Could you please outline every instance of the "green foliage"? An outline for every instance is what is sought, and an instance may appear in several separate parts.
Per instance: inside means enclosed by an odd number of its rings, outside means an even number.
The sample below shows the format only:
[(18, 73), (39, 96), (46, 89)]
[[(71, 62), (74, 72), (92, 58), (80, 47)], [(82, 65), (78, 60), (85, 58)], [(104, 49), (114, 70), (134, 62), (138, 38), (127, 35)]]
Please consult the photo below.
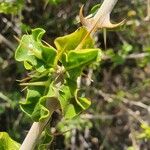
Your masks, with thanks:
[(144, 47), (144, 51), (146, 55), (147, 54), (143, 59), (139, 60), (137, 60), (137, 62), (138, 66), (143, 67), (145, 67), (150, 61), (150, 46), (146, 47)]
[(14, 109), (17, 109), (18, 105), (18, 101), (17, 103), (16, 99), (20, 99), (20, 94), (17, 92), (11, 93), (10, 95), (7, 93), (3, 94), (5, 93), (0, 92), (0, 103), (1, 101), (0, 110), (0, 114), (3, 114), (6, 110), (7, 107)]
[(106, 55), (109, 56), (112, 61), (113, 61), (114, 65), (115, 66), (123, 64), (125, 62), (126, 58), (133, 50), (133, 46), (128, 43), (124, 43), (120, 49), (119, 52), (118, 50), (116, 54), (114, 51), (115, 50), (110, 49), (106, 51)]
[(142, 127), (143, 131), (138, 137), (142, 139), (145, 139), (150, 140), (150, 126), (147, 124), (143, 123), (142, 125), (141, 123), (141, 129)]
[[(75, 95), (77, 86), (76, 85), (76, 80), (78, 76), (80, 76), (83, 67), (97, 60), (99, 56), (100, 50), (98, 49), (88, 49), (74, 50), (80, 42), (87, 32), (85, 28), (81, 28), (69, 35), (64, 37), (58, 38), (55, 41), (56, 47), (58, 50), (56, 57), (56, 50), (50, 46), (46, 46), (42, 44), (41, 40), (43, 33), (44, 35), (44, 30), (39, 28), (32, 30), (32, 35), (24, 35), (21, 40), (16, 52), (15, 58), (19, 61), (23, 61), (26, 69), (32, 70), (36, 70), (35, 75), (32, 75), (32, 81), (24, 85), (28, 85), (26, 101), (27, 102), (21, 103), (21, 108), (35, 121), (39, 121), (44, 119), (49, 116), (49, 112), (46, 107), (46, 103), (47, 99), (55, 98), (59, 100), (61, 107), (63, 113), (66, 118), (71, 118), (75, 116), (81, 112), (89, 107), (90, 103), (88, 99), (82, 97), (78, 97)], [(59, 61), (59, 57), (65, 53), (66, 58), (61, 62), (64, 68), (64, 72), (58, 73), (57, 69), (54, 65), (55, 60)], [(92, 38), (88, 37), (83, 46), (84, 49), (90, 46), (90, 48), (94, 47), (92, 43), (93, 43)], [(62, 75), (63, 73), (62, 81), (56, 81), (61, 83), (58, 87), (53, 80), (57, 80), (58, 77)], [(53, 67), (53, 73), (51, 71)]]
[(48, 149), (48, 147), (51, 143), (53, 141), (53, 137), (49, 134), (50, 132), (50, 131), (46, 129), (43, 133), (42, 138), (41, 136), (41, 141), (38, 145), (38, 150), (44, 150)]
[[(61, 37), (56, 38), (54, 42), (56, 46), (57, 50), (61, 51), (63, 54), (66, 53), (71, 50), (75, 50), (80, 43), (88, 32), (84, 27), (80, 27), (80, 28), (71, 34)], [(82, 46), (82, 49), (87, 49), (94, 48), (94, 42), (90, 36), (88, 36)]]
[(80, 131), (82, 131), (86, 129), (86, 128), (90, 128), (89, 129), (93, 127), (91, 126), (93, 126), (91, 122), (89, 122), (89, 120), (85, 118), (82, 118), (78, 116), (73, 119), (67, 120), (62, 120), (62, 121), (58, 123), (57, 127), (58, 129), (61, 133), (65, 133), (66, 142), (68, 142), (68, 141), (71, 136), (71, 132), (69, 131), (76, 129)]
[(10, 137), (6, 132), (0, 132), (0, 150), (19, 150), (20, 144), (15, 141), (12, 139)]
[[(35, 121), (43, 121), (52, 114), (46, 106), (48, 102), (57, 101), (60, 105), (61, 114), (63, 118), (60, 122), (66, 124), (59, 127), (59, 131), (64, 132), (69, 129), (77, 129), (77, 135), (72, 135), (69, 131), (61, 136), (71, 138), (74, 136), (81, 147), (75, 149), (92, 149), (93, 147), (101, 147), (104, 149), (134, 149), (131, 142), (130, 133), (127, 128), (130, 122), (127, 118), (129, 114), (125, 113), (124, 109), (122, 109), (122, 105), (136, 113), (142, 119), (147, 121), (149, 115), (147, 109), (149, 102), (149, 87), (150, 83), (149, 76), (150, 53), (149, 36), (149, 22), (143, 21), (146, 14), (146, 0), (144, 3), (140, 0), (134, 1), (122, 1), (118, 2), (111, 15), (117, 23), (128, 15), (124, 31), (117, 31), (109, 32), (107, 39), (107, 45), (110, 49), (107, 52), (109, 57), (102, 64), (97, 61), (98, 66), (93, 72), (93, 63), (89, 70), (85, 65), (90, 65), (96, 56), (90, 57), (94, 48), (93, 41), (89, 36), (89, 46), (83, 44), (82, 50), (77, 48), (87, 31), (83, 28), (80, 36), (78, 30), (72, 34), (57, 38), (57, 36), (68, 33), (76, 28), (75, 17), (78, 19), (77, 13), (81, 4), (86, 2), (84, 15), (89, 7), (95, 5), (91, 10), (89, 17), (93, 17), (101, 5), (96, 5), (96, 1), (91, 1), (79, 0), (75, 1), (57, 0), (34, 1), (30, 0), (25, 1), (21, 0), (1, 0), (0, 5), (0, 12), (6, 14), (1, 14), (1, 35), (5, 38), (0, 40), (0, 49), (1, 53), (0, 58), (0, 119), (1, 123), (0, 126), (1, 130), (6, 130), (15, 139), (22, 141), (27, 132), (25, 131), (31, 122), (30, 118)], [(20, 63), (14, 61), (12, 47), (16, 47), (16, 42), (12, 35), (20, 36), (21, 33), (30, 33), (32, 27), (41, 27), (47, 30), (47, 34), (43, 36), (50, 44), (56, 38), (55, 48), (49, 46), (40, 39), (36, 40), (31, 34), (26, 34), (24, 39), (21, 40), (20, 44), (25, 53), (19, 54), (23, 60), (18, 60), (23, 62), (27, 72), (26, 72)], [(135, 117), (131, 123), (136, 132), (140, 132), (142, 136), (137, 143), (137, 145), (142, 145), (140, 149), (148, 149), (146, 143), (148, 140), (147, 135), (148, 129), (140, 129), (138, 121)], [(26, 100), (20, 103), (21, 108), (27, 115), (22, 114), (18, 106), (18, 101), (24, 96), (17, 84), (16, 79), (24, 77), (29, 71), (29, 77), (24, 81), (29, 83), (21, 83), (27, 90)], [(91, 117), (90, 119), (75, 117), (90, 106), (90, 101), (83, 96), (85, 95), (92, 97), (94, 105), (89, 110)], [(52, 132), (46, 130), (43, 134), (40, 145), (42, 145), (45, 150), (51, 141), (51, 135), (47, 134)], [(83, 68), (85, 73), (82, 74), (81, 87), (86, 90), (82, 93), (77, 87), (76, 79), (81, 75)], [(106, 44), (101, 41), (101, 34), (98, 34), (96, 44), (102, 46)], [(88, 144), (82, 144), (83, 142), (78, 135), (82, 134)], [(84, 135), (86, 126), (90, 132), (88, 137)], [(88, 50), (89, 60), (83, 57)], [(72, 144), (69, 138), (68, 148), (71, 149)], [(39, 33), (44, 34), (43, 29), (39, 29)], [(51, 57), (50, 53), (55, 55), (55, 60)], [(60, 149), (60, 143), (58, 142), (56, 148)], [(87, 124), (93, 124), (93, 129)], [(91, 75), (94, 82), (90, 82)], [(59, 140), (59, 136), (56, 136), (56, 141)], [(130, 59), (130, 54), (135, 57)], [(67, 145), (61, 149), (67, 149)], [(129, 101), (124, 102), (124, 98)], [(76, 59), (72, 58), (75, 54)], [(66, 1), (65, 5), (61, 3)], [(89, 144), (89, 148), (85, 147)], [(84, 65), (80, 62), (81, 59)]]
[[(34, 70), (34, 69), (38, 72), (42, 72), (46, 71), (47, 68), (51, 68), (53, 65), (56, 54), (56, 50), (52, 47), (43, 45), (41, 41), (41, 39), (43, 35), (45, 32), (43, 29), (38, 28), (34, 30), (32, 30), (32, 35), (24, 35), (21, 40), (19, 45), (16, 51), (15, 57), (17, 61), (23, 61), (24, 63), (25, 68), (28, 70)], [(48, 54), (50, 53), (51, 55)]]
[(133, 146), (131, 146), (126, 149), (128, 150), (135, 150)]
[(97, 4), (93, 6), (90, 12), (90, 14), (95, 15), (93, 14), (97, 14), (96, 13), (100, 7), (101, 5), (102, 4)]
[(97, 60), (98, 53), (99, 49), (80, 49), (82, 50), (78, 50), (74, 51), (74, 50), (69, 52), (68, 55), (62, 62), (67, 71), (68, 71), (69, 75), (72, 79), (76, 79), (81, 73), (82, 70), (84, 66), (89, 64), (95, 60)]
[(22, 0), (16, 0), (8, 2), (4, 0), (3, 2), (0, 2), (0, 13), (11, 14), (16, 14), (21, 10), (24, 3), (24, 1)]
[[(27, 92), (26, 101), (21, 103), (21, 109), (33, 120), (37, 122), (42, 121), (52, 116), (51, 115), (58, 107), (55, 107), (58, 103), (63, 115), (64, 119), (71, 119), (73, 118), (89, 107), (91, 103), (89, 99), (88, 99), (79, 95), (78, 96), (77, 79), (81, 74), (84, 67), (96, 61), (100, 60), (100, 49), (94, 48), (92, 37), (88, 36), (84, 42), (82, 41), (84, 38), (88, 33), (86, 29), (82, 27), (73, 33), (65, 36), (64, 37), (60, 37), (55, 40), (56, 49), (49, 45), (48, 44), (44, 45), (41, 38), (45, 32), (44, 30), (40, 28), (34, 29), (30, 35), (24, 35), (20, 41), (20, 43), (16, 51), (15, 56), (16, 60), (23, 62), (26, 69), (34, 72), (29, 76), (30, 80), (28, 83), (21, 83), (21, 85), (27, 86)], [(51, 139), (51, 135), (45, 134), (45, 141), (43, 145), (40, 145), (41, 148), (46, 147), (47, 139)], [(82, 46), (80, 49), (76, 49), (81, 43), (82, 42)], [(44, 132), (47, 133), (46, 129)]]

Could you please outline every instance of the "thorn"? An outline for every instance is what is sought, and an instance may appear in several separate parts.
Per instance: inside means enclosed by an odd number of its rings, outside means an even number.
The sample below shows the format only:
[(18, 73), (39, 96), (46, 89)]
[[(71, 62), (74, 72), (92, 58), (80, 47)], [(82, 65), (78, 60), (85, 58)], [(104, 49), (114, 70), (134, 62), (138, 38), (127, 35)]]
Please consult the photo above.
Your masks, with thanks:
[(19, 80), (15, 80), (18, 82), (23, 82), (27, 81), (31, 79), (31, 77), (26, 77), (26, 78)]
[(82, 72), (82, 76), (83, 76), (88, 79), (92, 82), (94, 82), (93, 79), (90, 78), (87, 74), (83, 73)]
[(27, 89), (27, 86), (20, 91), (22, 92)]
[(105, 27), (103, 30), (104, 43), (105, 49), (106, 51), (107, 48), (107, 31)]
[(18, 37), (14, 35), (13, 37), (15, 38), (17, 42), (20, 42), (21, 41)]
[[(112, 24), (110, 21), (110, 14), (112, 10), (113, 9), (109, 9), (109, 13), (106, 8), (105, 10), (104, 8), (104, 12), (101, 11), (97, 12), (98, 13), (94, 16), (89, 18), (88, 16), (88, 18), (83, 16), (83, 9), (84, 5), (82, 5), (80, 9), (79, 16), (81, 24), (87, 28), (90, 33), (92, 33), (98, 30), (98, 29), (107, 28), (115, 28), (124, 24), (125, 23), (125, 19), (119, 23), (115, 24)], [(111, 7), (114, 7), (113, 3)], [(104, 1), (105, 3), (106, 5), (106, 0)], [(100, 10), (102, 9), (100, 8), (99, 8)], [(106, 10), (106, 14), (105, 12)], [(107, 3), (108, 5), (108, 2)], [(99, 14), (100, 13), (102, 14)]]

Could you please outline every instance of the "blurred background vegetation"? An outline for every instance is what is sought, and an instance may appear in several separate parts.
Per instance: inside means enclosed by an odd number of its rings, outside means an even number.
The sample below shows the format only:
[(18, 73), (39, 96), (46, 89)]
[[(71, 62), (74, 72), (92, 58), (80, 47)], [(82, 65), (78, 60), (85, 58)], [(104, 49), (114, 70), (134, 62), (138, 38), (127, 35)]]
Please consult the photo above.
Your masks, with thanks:
[[(51, 128), (58, 133), (55, 138), (53, 144), (53, 149), (90, 150), (148, 150), (150, 147), (150, 64), (150, 14), (147, 14), (147, 0), (125, 0), (118, 2), (111, 16), (112, 20), (118, 22), (127, 17), (127, 20), (124, 26), (118, 29), (111, 31), (107, 31), (107, 47), (105, 48), (103, 31), (99, 31), (95, 38), (97, 46), (101, 48), (104, 56), (100, 64), (97, 64), (91, 68), (85, 69), (81, 82), (81, 89), (86, 92), (84, 94), (92, 100), (92, 106), (78, 118), (68, 122), (58, 124), (57, 128)], [(80, 26), (78, 22), (79, 18), (78, 13), (82, 4), (85, 4), (85, 13), (88, 14), (93, 6), (103, 1), (100, 0), (25, 0), (1, 0), (0, 3), (0, 131), (7, 131), (13, 139), (21, 143), (23, 140), (32, 123), (30, 119), (22, 113), (19, 107), (19, 102), (25, 98), (25, 93), (16, 80), (24, 79), (28, 74), (20, 63), (16, 62), (14, 58), (14, 53), (18, 43), (15, 38), (15, 36), (19, 38), (25, 33), (30, 32), (32, 28), (41, 27), (47, 31), (43, 39), (52, 45), (55, 38), (72, 32)]]

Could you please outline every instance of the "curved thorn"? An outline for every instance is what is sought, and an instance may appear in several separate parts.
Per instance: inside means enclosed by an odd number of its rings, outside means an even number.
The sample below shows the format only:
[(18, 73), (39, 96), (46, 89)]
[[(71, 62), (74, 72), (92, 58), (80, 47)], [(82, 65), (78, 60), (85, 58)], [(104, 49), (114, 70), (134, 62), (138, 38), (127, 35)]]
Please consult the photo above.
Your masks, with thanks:
[(83, 15), (83, 9), (84, 5), (82, 5), (80, 9), (79, 16), (81, 24), (84, 25), (86, 24), (86, 20), (84, 16)]
[(113, 24), (109, 21), (107, 22), (102, 23), (104, 24), (100, 24), (99, 23), (98, 28), (115, 28), (124, 24), (126, 20), (125, 18), (124, 20), (119, 23), (115, 24)]
[(126, 20), (125, 19), (119, 23), (115, 24), (112, 24), (110, 21), (110, 24), (106, 27), (109, 28), (115, 28), (120, 26), (124, 24)]

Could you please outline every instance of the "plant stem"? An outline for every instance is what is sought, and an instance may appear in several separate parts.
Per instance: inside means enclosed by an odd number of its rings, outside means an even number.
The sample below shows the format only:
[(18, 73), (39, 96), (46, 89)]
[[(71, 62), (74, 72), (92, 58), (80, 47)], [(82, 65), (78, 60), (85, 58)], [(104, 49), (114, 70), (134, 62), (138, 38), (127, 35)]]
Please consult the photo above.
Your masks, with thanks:
[(106, 25), (110, 26), (110, 18), (109, 18), (112, 11), (118, 0), (104, 0), (101, 6), (93, 18), (91, 18), (92, 20), (90, 21), (93, 21), (89, 23), (91, 24), (87, 23), (86, 24), (87, 20), (85, 20), (82, 14), (82, 11), (83, 7), (81, 7), (80, 14), (80, 20), (83, 25), (87, 28), (88, 32), (77, 47), (75, 48), (77, 49), (81, 49), (85, 41), (89, 35), (93, 36), (93, 35), (97, 29), (97, 26), (100, 25), (102, 26), (101, 28), (103, 28), (103, 25), (104, 22), (108, 22), (107, 23)]
[[(41, 135), (41, 134), (46, 126), (48, 122), (51, 117), (52, 114), (55, 110), (60, 108), (58, 101), (55, 98), (54, 100), (47, 101), (51, 103), (47, 105), (46, 105), (50, 112), (49, 116), (45, 121), (41, 122), (34, 122), (25, 139), (22, 145), (21, 146), (20, 150), (33, 150), (38, 142)], [(85, 40), (88, 36), (94, 32), (100, 19), (101, 19), (101, 22), (99, 23), (103, 23), (104, 20), (105, 22), (106, 17), (109, 17), (106, 15), (111, 13), (111, 12), (118, 0), (104, 0), (104, 1), (101, 7), (98, 11), (94, 17), (94, 20), (96, 20), (95, 24), (92, 25), (92, 27), (87, 34), (83, 39), (79, 45), (78, 45), (76, 49), (79, 48), (81, 48)], [(61, 55), (61, 53), (60, 53), (55, 61), (55, 66), (57, 66), (57, 63)], [(23, 84), (25, 85), (27, 83), (22, 83), (23, 86)]]
[(149, 21), (150, 19), (150, 0), (147, 0), (147, 15), (145, 19), (145, 21)]
[(104, 0), (100, 8), (97, 12), (94, 17), (94, 20), (104, 20), (101, 18), (105, 18), (106, 16), (106, 14), (110, 14), (112, 11), (118, 0)]
[(34, 122), (27, 135), (23, 143), (20, 148), (20, 150), (32, 150), (34, 149), (36, 145), (38, 140), (39, 140), (41, 134), (49, 119), (49, 117), (46, 121), (42, 122)]

